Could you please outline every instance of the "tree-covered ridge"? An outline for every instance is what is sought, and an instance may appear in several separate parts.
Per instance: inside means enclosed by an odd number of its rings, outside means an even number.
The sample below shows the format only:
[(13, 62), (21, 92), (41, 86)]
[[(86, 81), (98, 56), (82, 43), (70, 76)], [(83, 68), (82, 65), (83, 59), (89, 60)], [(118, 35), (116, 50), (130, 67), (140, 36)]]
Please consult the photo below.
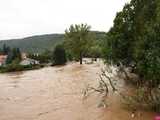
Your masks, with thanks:
[[(47, 50), (53, 50), (56, 44), (57, 44), (61, 43), (64, 39), (64, 34), (51, 34), (47, 35), (42, 35), (29, 37), (21, 39), (5, 40), (0, 41), (0, 48), (2, 49), (4, 44), (5, 44), (10, 47), (13, 48), (21, 48), (19, 49), (23, 52), (36, 53), (41, 53)], [(96, 33), (96, 40), (99, 41), (103, 40), (105, 37), (105, 32), (101, 32), (95, 31), (93, 32)]]
[(42, 35), (29, 37), (21, 39), (5, 40), (0, 41), (0, 48), (2, 48), (4, 44), (5, 44), (10, 47), (12, 48), (16, 47), (17, 48), (21, 48), (19, 49), (23, 52), (38, 53), (44, 52), (46, 50), (53, 50), (54, 46), (59, 43), (62, 42), (64, 35), (62, 34), (52, 34), (48, 35)]

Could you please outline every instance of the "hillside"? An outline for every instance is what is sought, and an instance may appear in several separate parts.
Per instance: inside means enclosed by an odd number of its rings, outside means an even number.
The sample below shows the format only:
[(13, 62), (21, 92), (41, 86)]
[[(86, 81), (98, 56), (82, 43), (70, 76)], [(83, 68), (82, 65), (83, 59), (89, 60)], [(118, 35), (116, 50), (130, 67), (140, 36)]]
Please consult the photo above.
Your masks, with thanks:
[(4, 40), (0, 41), (0, 48), (2, 48), (3, 44), (7, 44), (6, 45), (11, 47), (14, 48), (12, 47), (17, 47), (21, 49), (21, 51), (26, 52), (42, 52), (47, 49), (51, 50), (52, 48), (53, 50), (54, 45), (61, 42), (63, 40), (64, 36), (63, 34), (51, 34), (49, 35), (43, 35), (28, 37), (22, 39), (18, 39)]
[[(17, 47), (21, 49), (21, 51), (26, 52), (39, 52), (37, 53), (44, 52), (46, 50), (52, 50), (56, 44), (60, 43), (62, 42), (64, 38), (64, 34), (49, 34), (47, 35), (41, 35), (28, 37), (20, 39), (15, 39), (5, 40), (1, 40), (0, 43), (0, 48), (2, 48), (4, 44), (5, 44), (10, 47), (13, 48), (13, 47)], [(96, 40), (99, 40), (97, 41), (104, 39), (105, 35), (105, 33), (103, 32), (95, 32), (96, 36)]]

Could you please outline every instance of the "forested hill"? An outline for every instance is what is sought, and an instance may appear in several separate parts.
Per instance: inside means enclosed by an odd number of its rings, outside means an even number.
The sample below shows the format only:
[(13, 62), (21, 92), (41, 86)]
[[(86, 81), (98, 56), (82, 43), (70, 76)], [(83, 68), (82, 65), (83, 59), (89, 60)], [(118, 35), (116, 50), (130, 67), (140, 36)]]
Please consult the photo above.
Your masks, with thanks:
[[(0, 43), (0, 48), (2, 48), (4, 44), (5, 44), (10, 47), (12, 47), (10, 48), (16, 47), (20, 48), (21, 51), (26, 52), (30, 52), (34, 53), (36, 52), (40, 53), (45, 51), (46, 50), (52, 50), (56, 44), (60, 43), (62, 42), (64, 38), (64, 34), (49, 34), (47, 35), (41, 35), (28, 37), (20, 39), (15, 39), (5, 40), (1, 40)], [(97, 40), (100, 40), (104, 39), (105, 35), (105, 33), (103, 32), (96, 32), (98, 31), (95, 32)]]
[(2, 48), (4, 44), (5, 44), (10, 47), (13, 48), (13, 47), (17, 47), (21, 49), (21, 51), (26, 52), (42, 52), (46, 50), (46, 49), (49, 50), (53, 49), (54, 45), (59, 43), (62, 42), (62, 41), (64, 37), (64, 35), (62, 34), (51, 34), (47, 35), (42, 35), (27, 37), (22, 39), (18, 39), (4, 40), (0, 41), (0, 48)]

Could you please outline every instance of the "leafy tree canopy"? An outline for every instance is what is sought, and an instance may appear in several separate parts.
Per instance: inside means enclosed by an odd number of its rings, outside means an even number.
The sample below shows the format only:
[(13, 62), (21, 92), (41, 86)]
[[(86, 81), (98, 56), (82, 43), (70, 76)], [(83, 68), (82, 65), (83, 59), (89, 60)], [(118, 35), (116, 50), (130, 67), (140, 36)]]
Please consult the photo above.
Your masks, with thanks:
[(91, 47), (93, 38), (94, 38), (94, 36), (92, 32), (90, 32), (90, 28), (91, 28), (90, 26), (86, 24), (82, 24), (78, 25), (77, 24), (75, 25), (71, 25), (70, 28), (65, 31), (65, 44), (68, 49), (72, 52), (74, 56), (79, 58), (80, 62), (81, 65), (82, 63), (82, 59), (84, 55), (88, 50)]
[(126, 4), (121, 12), (117, 13), (117, 15), (114, 21), (114, 25), (107, 34), (105, 46), (104, 50), (107, 61), (112, 61), (115, 63), (121, 62), (124, 66), (129, 66), (134, 64), (135, 72), (139, 74), (141, 78), (149, 81), (151, 85), (155, 86), (156, 85), (160, 84), (160, 37), (159, 39), (160, 33), (160, 1), (158, 0), (131, 0), (130, 4)]

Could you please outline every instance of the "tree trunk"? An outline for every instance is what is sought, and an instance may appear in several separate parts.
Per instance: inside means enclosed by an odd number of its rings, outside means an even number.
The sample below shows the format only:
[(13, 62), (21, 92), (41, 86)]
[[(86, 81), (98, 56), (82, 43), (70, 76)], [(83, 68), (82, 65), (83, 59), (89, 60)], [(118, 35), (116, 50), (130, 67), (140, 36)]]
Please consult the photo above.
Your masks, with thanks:
[(82, 64), (82, 59), (83, 55), (82, 57), (82, 52), (80, 52), (80, 64)]

